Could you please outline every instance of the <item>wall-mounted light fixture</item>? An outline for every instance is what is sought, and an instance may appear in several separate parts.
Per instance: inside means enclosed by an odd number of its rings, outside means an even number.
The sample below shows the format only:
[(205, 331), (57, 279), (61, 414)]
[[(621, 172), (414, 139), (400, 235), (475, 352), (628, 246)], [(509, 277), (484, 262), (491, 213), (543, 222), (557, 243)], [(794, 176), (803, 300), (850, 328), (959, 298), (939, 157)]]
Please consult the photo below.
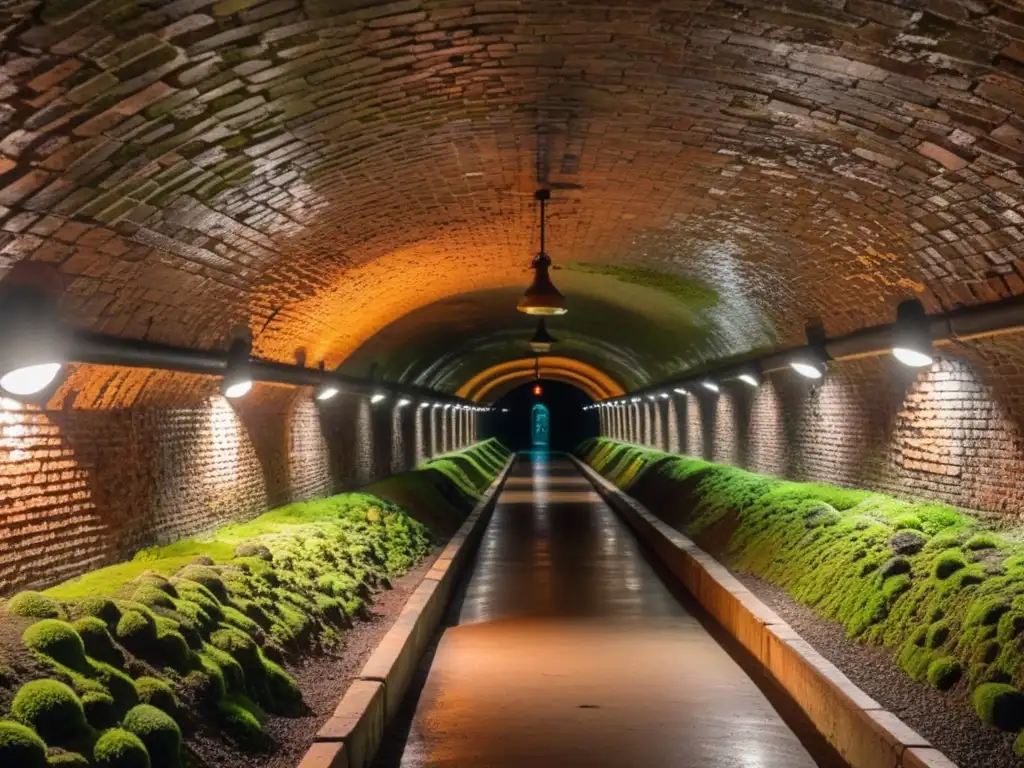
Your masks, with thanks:
[(373, 394), (370, 399), (371, 404), (377, 404), (386, 400), (388, 395), (379, 392)]
[(705, 379), (701, 381), (701, 385), (707, 390), (711, 392), (716, 393), (720, 392), (720, 388), (718, 384), (713, 381), (709, 379)]
[(681, 387), (677, 387), (672, 390), (677, 394), (683, 396), (687, 396), (689, 393), (687, 389)]
[(58, 303), (63, 291), (63, 283), (58, 273), (49, 265), (37, 262), (20, 262), (9, 271), (0, 285), (0, 389), (0, 393), (19, 400), (43, 395), (54, 388), (67, 361), (67, 337), (58, 320)]
[[(318, 401), (326, 401), (332, 399), (340, 392), (340, 388), (332, 381), (324, 378), (316, 386), (314, 390), (314, 398)], [(325, 376), (325, 365), (322, 360), (319, 365), (319, 370), (322, 377)]]
[(896, 325), (893, 331), (893, 341), (892, 354), (902, 364), (912, 367), (922, 367), (931, 364), (934, 360), (931, 331), (928, 318), (921, 303), (916, 300), (908, 300), (898, 304)]
[(403, 408), (411, 403), (410, 399), (405, 398), (401, 398), (396, 404), (396, 408)]
[(741, 381), (752, 387), (759, 387), (763, 382), (763, 375), (759, 367), (755, 366), (752, 366), (745, 370), (736, 377)]
[(252, 387), (253, 383), (251, 360), (251, 342), (246, 338), (237, 338), (231, 344), (228, 351), (225, 371), (221, 383), (221, 391), (224, 397), (230, 399), (239, 399), (248, 394)]

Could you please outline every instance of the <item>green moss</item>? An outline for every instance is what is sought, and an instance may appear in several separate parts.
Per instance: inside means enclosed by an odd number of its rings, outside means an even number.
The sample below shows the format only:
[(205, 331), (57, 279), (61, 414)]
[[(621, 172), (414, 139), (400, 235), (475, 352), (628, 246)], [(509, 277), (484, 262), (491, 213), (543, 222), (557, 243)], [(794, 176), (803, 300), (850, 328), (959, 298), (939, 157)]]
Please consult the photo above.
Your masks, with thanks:
[(244, 696), (235, 694), (227, 697), (219, 702), (217, 706), (219, 716), (222, 726), (243, 749), (254, 751), (263, 749), (267, 743), (267, 738), (261, 723), (262, 718), (259, 710), (253, 702)]
[(57, 746), (72, 743), (86, 731), (86, 721), (81, 701), (71, 688), (57, 680), (42, 679), (28, 682), (19, 689), (11, 704), (11, 711), (15, 719), (30, 727), (50, 745)]
[(1024, 730), (1018, 734), (1013, 743), (1013, 751), (1016, 756), (1024, 758)]
[(281, 666), (267, 658), (261, 652), (260, 659), (265, 672), (271, 698), (275, 706), (276, 711), (287, 714), (299, 714), (304, 708), (302, 695), (295, 681)]
[(155, 608), (159, 607), (173, 609), (174, 605), (173, 598), (162, 590), (150, 585), (142, 585), (133, 593), (132, 600), (138, 602), (151, 608)]
[(1013, 731), (1024, 728), (1024, 695), (1019, 692), (1011, 685), (999, 683), (986, 683), (979, 686), (973, 693), (972, 700), (973, 705), (980, 718), (987, 724), (995, 726), (1004, 730)]
[(950, 635), (950, 629), (948, 623), (943, 621), (936, 621), (928, 627), (927, 633), (926, 642), (928, 648), (935, 649), (943, 645), (948, 639)]
[(6, 603), (6, 611), (11, 615), (27, 618), (49, 618), (53, 619), (64, 618), (64, 611), (58, 601), (41, 593), (33, 591), (24, 591), (17, 594)]
[(977, 533), (969, 538), (964, 544), (964, 548), (971, 551), (976, 551), (990, 549), (1001, 548), (1002, 544), (1001, 540), (996, 535), (989, 533)]
[(153, 706), (173, 717), (177, 717), (180, 709), (180, 704), (172, 688), (165, 682), (154, 677), (143, 676), (134, 681), (139, 701), (145, 704)]
[(84, 616), (74, 622), (72, 626), (82, 640), (86, 654), (91, 657), (118, 666), (124, 665), (124, 657), (120, 650), (116, 647), (104, 621), (97, 617), (91, 616)]
[(93, 677), (102, 683), (105, 688), (113, 697), (119, 712), (123, 713), (139, 702), (134, 681), (128, 675), (111, 665), (100, 662), (93, 662), (91, 665)]
[(46, 768), (47, 764), (46, 745), (33, 730), (23, 724), (7, 721), (0, 721), (0, 765), (22, 768)]
[(935, 561), (933, 569), (933, 575), (938, 579), (946, 579), (967, 565), (962, 553), (958, 550), (947, 550), (939, 555)]
[(133, 653), (140, 655), (145, 655), (156, 647), (157, 631), (155, 622), (148, 616), (136, 610), (127, 610), (123, 614), (116, 627), (116, 635), (120, 643)]
[(61, 752), (50, 755), (49, 762), (49, 766), (60, 766), (63, 768), (88, 768), (90, 762), (83, 755), (76, 752)]
[(132, 733), (122, 729), (113, 729), (105, 732), (99, 737), (94, 748), (94, 762), (97, 768), (152, 768), (148, 752), (140, 739)]
[(639, 285), (667, 293), (681, 303), (692, 309), (707, 309), (718, 305), (718, 294), (712, 289), (694, 280), (648, 268), (598, 263), (577, 262), (569, 264), (568, 268), (577, 271), (607, 276), (624, 283)]
[(178, 768), (181, 763), (181, 732), (174, 720), (162, 710), (146, 704), (140, 704), (127, 713), (122, 725), (125, 730), (138, 736), (149, 753), (153, 768)]
[(929, 665), (927, 673), (927, 679), (930, 684), (940, 690), (945, 691), (953, 687), (959, 680), (962, 673), (962, 669), (960, 663), (954, 659), (948, 657), (944, 657), (935, 660)]
[(105, 598), (97, 597), (93, 597), (81, 601), (76, 604), (76, 610), (79, 615), (85, 617), (94, 617), (99, 619), (105, 623), (109, 628), (113, 628), (121, 618), (121, 611), (112, 600)]
[(923, 523), (918, 515), (911, 513), (905, 513), (897, 515), (891, 522), (892, 526), (895, 530), (911, 529), (920, 531), (923, 527)]
[(28, 648), (49, 657), (74, 670), (82, 671), (85, 667), (85, 649), (82, 639), (72, 626), (66, 622), (54, 619), (44, 619), (28, 627), (24, 632), (22, 638)]
[(108, 693), (95, 691), (91, 691), (82, 695), (81, 700), (88, 724), (96, 730), (103, 730), (115, 726), (118, 719), (118, 713), (114, 698)]

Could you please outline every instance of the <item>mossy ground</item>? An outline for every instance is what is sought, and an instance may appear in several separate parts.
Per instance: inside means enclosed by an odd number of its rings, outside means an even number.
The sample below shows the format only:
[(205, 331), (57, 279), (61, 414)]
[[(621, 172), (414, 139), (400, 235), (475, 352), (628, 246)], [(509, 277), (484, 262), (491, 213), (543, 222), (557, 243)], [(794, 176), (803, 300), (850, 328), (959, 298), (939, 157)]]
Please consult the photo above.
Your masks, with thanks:
[(505, 448), (489, 440), (354, 493), (284, 506), (246, 522), (225, 526), (202, 540), (188, 540), (140, 551), (132, 561), (101, 569), (43, 591), (19, 593), (0, 606), (0, 766), (38, 758), (39, 737), (63, 763), (114, 766), (147, 765), (151, 768), (189, 766), (188, 736), (199, 723), (218, 722), (224, 737), (240, 749), (269, 750), (274, 746), (262, 727), (268, 713), (292, 717), (306, 712), (301, 692), (286, 670), (286, 663), (337, 644), (354, 619), (365, 615), (374, 592), (418, 563), (430, 550), (432, 535), (446, 537), (452, 530), (437, 530), (431, 515), (449, 522), (462, 520), (509, 456)]
[[(750, 572), (785, 589), (793, 598), (825, 617), (842, 623), (851, 639), (890, 648), (902, 668), (916, 681), (929, 683), (940, 689), (973, 692), (980, 717), (1001, 727), (1017, 731), (1024, 723), (1024, 697), (1011, 694), (1024, 689), (1024, 544), (984, 528), (983, 522), (949, 506), (925, 501), (901, 500), (876, 493), (816, 483), (797, 483), (638, 446), (598, 438), (581, 444), (578, 452), (586, 462), (736, 570)], [(998, 690), (998, 706), (993, 705), (991, 682), (1008, 686)]]

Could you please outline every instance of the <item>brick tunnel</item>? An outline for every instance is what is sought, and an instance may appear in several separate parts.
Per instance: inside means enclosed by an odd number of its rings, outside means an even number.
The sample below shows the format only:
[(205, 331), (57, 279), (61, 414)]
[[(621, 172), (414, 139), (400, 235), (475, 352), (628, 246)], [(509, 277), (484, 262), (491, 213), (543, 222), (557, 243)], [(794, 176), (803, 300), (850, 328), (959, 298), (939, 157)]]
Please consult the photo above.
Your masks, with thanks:
[(0, 0), (0, 765), (177, 768), (585, 765), (609, 766), (1006, 768), (1024, 763), (1024, 5), (1003, 0)]

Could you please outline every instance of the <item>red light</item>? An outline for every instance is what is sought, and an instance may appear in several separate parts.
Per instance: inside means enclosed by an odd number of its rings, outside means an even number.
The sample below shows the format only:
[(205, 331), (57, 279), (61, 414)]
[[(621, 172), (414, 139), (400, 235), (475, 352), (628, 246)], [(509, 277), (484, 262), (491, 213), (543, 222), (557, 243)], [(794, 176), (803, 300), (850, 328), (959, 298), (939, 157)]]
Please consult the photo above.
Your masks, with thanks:
[(541, 396), (543, 392), (542, 386), (538, 384), (533, 387), (532, 391), (534, 396)]

